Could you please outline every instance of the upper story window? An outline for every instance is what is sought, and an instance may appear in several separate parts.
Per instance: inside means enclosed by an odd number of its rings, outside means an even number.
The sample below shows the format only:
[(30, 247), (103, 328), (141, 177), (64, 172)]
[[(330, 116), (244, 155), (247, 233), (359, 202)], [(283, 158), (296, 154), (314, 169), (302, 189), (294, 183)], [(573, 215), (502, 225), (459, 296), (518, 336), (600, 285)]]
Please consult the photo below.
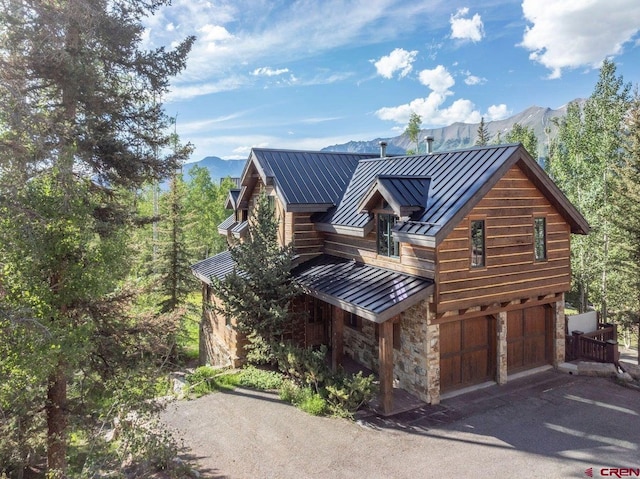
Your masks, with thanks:
[(541, 218), (534, 218), (534, 256), (536, 261), (547, 260), (546, 228), (546, 218), (539, 217)]
[(484, 267), (486, 265), (485, 248), (485, 220), (473, 220), (471, 223), (470, 245), (471, 253), (471, 267), (474, 268)]
[(270, 196), (267, 196), (267, 201), (269, 209), (271, 212), (275, 212), (275, 198), (276, 197), (268, 195)]
[(398, 219), (394, 214), (378, 214), (378, 254), (390, 257), (399, 257), (400, 253), (399, 242), (393, 238), (392, 229)]

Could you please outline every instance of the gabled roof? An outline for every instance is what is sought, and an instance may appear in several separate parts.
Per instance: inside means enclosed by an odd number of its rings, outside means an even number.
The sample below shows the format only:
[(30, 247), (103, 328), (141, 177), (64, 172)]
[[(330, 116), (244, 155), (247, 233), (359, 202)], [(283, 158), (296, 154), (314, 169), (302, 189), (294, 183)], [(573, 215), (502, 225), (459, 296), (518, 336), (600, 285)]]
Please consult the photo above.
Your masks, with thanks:
[(300, 151), (253, 148), (242, 175), (241, 184), (243, 188), (239, 198), (239, 205), (246, 205), (259, 177), (265, 185), (273, 185), (279, 198), (287, 212), (323, 212), (338, 204), (360, 160), (375, 157), (377, 154), (360, 154), (356, 153)]
[(241, 190), (239, 189), (230, 189), (229, 192), (225, 205), (225, 209), (237, 210), (238, 208), (238, 201), (240, 194)]
[(572, 232), (586, 234), (589, 230), (588, 223), (520, 144), (508, 144), (473, 148), (425, 155), (361, 160), (340, 203), (326, 213), (316, 215), (314, 219), (319, 230), (365, 237), (372, 227), (372, 216), (366, 212), (361, 212), (360, 206), (376, 177), (383, 175), (398, 176), (422, 176), (431, 178), (428, 203), (422, 213), (414, 215), (410, 220), (396, 223), (394, 234), (399, 240), (432, 246), (440, 242), (453, 228), (514, 164), (518, 163), (531, 180), (549, 199), (570, 224)]
[(371, 212), (375, 207), (379, 205), (381, 199), (385, 200), (399, 217), (409, 216), (415, 213), (423, 211), (426, 208), (429, 194), (430, 177), (424, 176), (390, 175), (378, 175), (364, 196), (358, 208), (359, 212)]

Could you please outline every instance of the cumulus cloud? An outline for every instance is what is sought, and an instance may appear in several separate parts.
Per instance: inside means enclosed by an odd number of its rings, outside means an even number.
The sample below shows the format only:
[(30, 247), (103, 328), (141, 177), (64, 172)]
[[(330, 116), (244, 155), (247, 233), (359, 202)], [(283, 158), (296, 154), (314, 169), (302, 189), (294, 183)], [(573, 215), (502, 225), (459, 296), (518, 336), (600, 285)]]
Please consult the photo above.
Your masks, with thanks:
[(487, 82), (486, 78), (476, 76), (468, 73), (464, 81), (465, 83), (466, 84), (470, 86), (483, 84)]
[(488, 108), (485, 118), (489, 121), (495, 121), (504, 119), (511, 115), (511, 110), (508, 109), (506, 104), (501, 104), (499, 105), (493, 105)]
[(455, 14), (451, 15), (450, 19), (451, 31), (451, 38), (466, 41), (479, 42), (484, 36), (484, 26), (480, 15), (476, 13), (470, 18), (466, 18), (469, 13), (469, 8), (465, 7), (463, 8), (459, 8)]
[(399, 73), (399, 77), (402, 78), (412, 71), (412, 65), (416, 58), (418, 51), (408, 51), (401, 48), (396, 48), (388, 55), (382, 57), (378, 60), (373, 62), (378, 74), (386, 78), (391, 79), (397, 71)]
[(257, 76), (267, 76), (269, 77), (281, 75), (289, 72), (289, 68), (277, 69), (273, 69), (269, 67), (261, 67), (255, 69), (252, 73), (252, 75)]
[(449, 90), (455, 83), (454, 79), (444, 66), (439, 65), (435, 68), (430, 70), (428, 69), (422, 70), (419, 74), (419, 79), (422, 84), (428, 87), (435, 92), (445, 95), (450, 94)]
[(529, 58), (551, 70), (549, 78), (560, 78), (564, 68), (575, 68), (584, 66), (598, 68), (604, 58), (621, 54), (626, 43), (631, 42), (640, 29), (640, 3), (636, 0), (618, 0), (569, 2), (565, 0), (548, 0), (544, 2), (537, 0), (523, 0), (522, 6), (524, 16), (531, 25), (527, 27), (520, 45), (530, 51)]
[[(420, 82), (432, 91), (424, 98), (417, 98), (408, 103), (392, 107), (383, 107), (376, 111), (376, 115), (381, 119), (395, 122), (403, 125), (407, 123), (412, 113), (420, 115), (426, 127), (435, 127), (448, 125), (456, 122), (473, 123), (478, 123), (482, 116), (471, 100), (461, 98), (454, 101), (448, 106), (445, 105), (446, 99), (454, 93), (450, 89), (456, 84), (453, 77), (444, 66), (438, 65), (435, 69), (421, 71), (419, 75)], [(492, 105), (484, 116), (491, 121), (504, 118), (510, 114), (505, 104), (500, 105)]]

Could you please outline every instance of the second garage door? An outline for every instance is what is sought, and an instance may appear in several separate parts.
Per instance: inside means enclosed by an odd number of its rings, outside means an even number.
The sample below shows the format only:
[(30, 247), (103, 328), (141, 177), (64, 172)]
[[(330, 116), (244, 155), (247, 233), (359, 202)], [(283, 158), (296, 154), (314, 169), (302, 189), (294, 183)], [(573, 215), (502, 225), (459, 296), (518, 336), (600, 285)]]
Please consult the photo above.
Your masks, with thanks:
[(544, 305), (519, 310), (509, 311), (507, 315), (507, 371), (511, 373), (547, 364), (550, 362), (550, 349), (551, 341), (549, 335), (551, 330), (550, 321), (550, 309)]

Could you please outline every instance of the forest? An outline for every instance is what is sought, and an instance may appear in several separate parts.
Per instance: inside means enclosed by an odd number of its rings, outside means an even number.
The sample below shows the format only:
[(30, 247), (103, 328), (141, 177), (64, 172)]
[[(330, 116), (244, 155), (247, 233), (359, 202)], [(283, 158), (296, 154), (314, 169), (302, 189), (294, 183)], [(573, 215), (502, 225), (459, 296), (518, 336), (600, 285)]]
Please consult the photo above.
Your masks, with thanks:
[[(0, 0), (0, 324), (0, 477), (102, 477), (107, 471), (122, 470), (122, 477), (143, 477), (148, 468), (168, 470), (178, 448), (175, 440), (157, 423), (158, 397), (167, 392), (167, 373), (192, 358), (199, 311), (199, 287), (188, 266), (227, 247), (225, 240), (217, 234), (217, 226), (228, 214), (224, 204), (231, 181), (215, 182), (204, 168), (193, 169), (188, 184), (181, 175), (193, 148), (175, 135), (175, 120), (167, 115), (161, 102), (173, 78), (183, 70), (194, 38), (189, 36), (172, 49), (144, 50), (141, 46), (142, 20), (168, 1), (78, 0), (58, 2)], [(591, 223), (591, 235), (572, 239), (573, 288), (567, 299), (577, 310), (597, 309), (604, 320), (618, 322), (626, 332), (637, 326), (640, 303), (640, 95), (616, 73), (615, 63), (604, 61), (595, 89), (583, 107), (572, 104), (548, 150), (547, 171)], [(525, 131), (516, 132), (507, 141), (532, 141)], [(119, 423), (117, 439), (107, 435)], [(163, 191), (158, 185), (169, 179), (169, 188)]]

